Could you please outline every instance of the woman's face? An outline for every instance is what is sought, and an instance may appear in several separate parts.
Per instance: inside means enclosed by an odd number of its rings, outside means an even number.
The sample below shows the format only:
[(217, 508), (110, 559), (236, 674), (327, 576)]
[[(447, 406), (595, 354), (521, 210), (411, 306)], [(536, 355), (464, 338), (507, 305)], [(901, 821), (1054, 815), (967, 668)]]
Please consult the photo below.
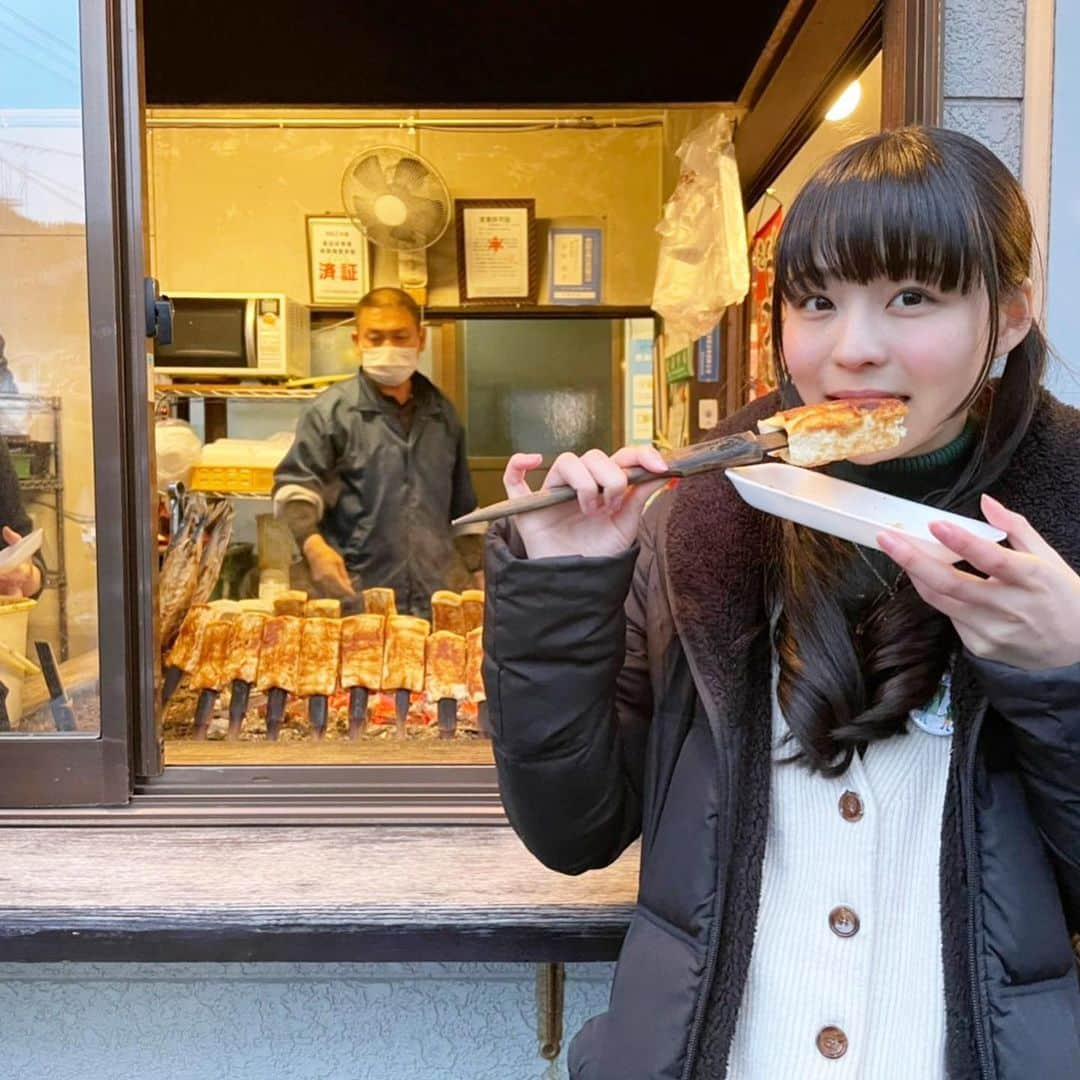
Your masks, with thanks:
[[(860, 464), (925, 453), (946, 445), (962, 431), (967, 414), (951, 415), (972, 389), (982, 369), (988, 343), (989, 307), (984, 290), (977, 286), (967, 293), (945, 292), (915, 281), (893, 281), (881, 277), (865, 285), (829, 278), (824, 288), (783, 305), (783, 350), (787, 368), (804, 403), (810, 404), (832, 399), (879, 396), (899, 397), (907, 403), (906, 436), (899, 448), (854, 459)], [(1003, 322), (996, 352), (1004, 354), (1020, 341), (1030, 326), (1030, 312), (1025, 302), (1023, 320)]]

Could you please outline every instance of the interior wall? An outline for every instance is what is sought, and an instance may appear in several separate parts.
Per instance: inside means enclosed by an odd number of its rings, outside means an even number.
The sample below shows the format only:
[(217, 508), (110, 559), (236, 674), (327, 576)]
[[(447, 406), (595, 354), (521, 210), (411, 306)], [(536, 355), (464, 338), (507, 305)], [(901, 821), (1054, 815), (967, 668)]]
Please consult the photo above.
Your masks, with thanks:
[[(444, 177), (452, 198), (535, 198), (539, 222), (555, 219), (596, 222), (604, 227), (604, 304), (639, 305), (650, 302), (658, 241), (654, 228), (661, 208), (663, 127), (473, 133), (447, 129), (418, 131), (335, 128), (248, 129), (227, 126), (217, 130), (152, 127), (148, 132), (149, 228), (153, 271), (165, 290), (274, 290), (309, 303), (305, 215), (341, 212), (340, 183), (346, 166), (361, 150), (384, 143), (400, 146), (426, 157)], [(454, 225), (428, 252), (430, 306), (457, 306), (459, 302)], [(352, 119), (390, 114), (311, 111), (280, 114), (311, 119)], [(378, 254), (372, 283), (393, 283), (397, 260)], [(570, 114), (501, 111), (498, 118), (512, 120)], [(191, 111), (151, 110), (151, 121), (193, 116)], [(440, 115), (418, 111), (417, 121)], [(230, 116), (259, 115), (250, 109)], [(224, 114), (199, 110), (199, 116)]]

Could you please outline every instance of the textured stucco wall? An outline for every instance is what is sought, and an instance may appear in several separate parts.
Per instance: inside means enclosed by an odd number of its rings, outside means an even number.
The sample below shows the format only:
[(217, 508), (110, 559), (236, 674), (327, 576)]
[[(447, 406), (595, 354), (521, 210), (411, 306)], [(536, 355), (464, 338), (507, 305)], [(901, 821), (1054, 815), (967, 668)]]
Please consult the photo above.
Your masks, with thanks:
[(1018, 176), (1020, 171), (1024, 74), (1024, 44), (1025, 0), (946, 0), (944, 20), (944, 124), (980, 139), (996, 152)]
[[(550, 1063), (538, 1056), (534, 965), (523, 964), (147, 965), (0, 965), (0, 1014), (3, 1018), (2, 1077), (23, 1080), (127, 1080), (138, 1075), (173, 1080), (553, 1080), (565, 1075), (565, 1041), (561, 1059)], [(571, 965), (566, 973), (567, 1036), (606, 1004), (611, 965)]]

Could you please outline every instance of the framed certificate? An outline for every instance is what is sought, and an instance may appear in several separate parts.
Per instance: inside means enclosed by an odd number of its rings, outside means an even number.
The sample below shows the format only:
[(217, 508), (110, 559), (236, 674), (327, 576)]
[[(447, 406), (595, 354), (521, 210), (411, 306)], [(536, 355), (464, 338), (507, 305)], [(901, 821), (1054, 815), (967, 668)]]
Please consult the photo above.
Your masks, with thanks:
[(552, 227), (549, 232), (548, 264), (550, 277), (549, 302), (553, 304), (599, 304), (601, 300), (602, 232), (600, 228), (580, 228)]
[(356, 227), (348, 217), (337, 215), (312, 215), (306, 218), (307, 230), (310, 293), (312, 307), (320, 306), (340, 308), (353, 306), (370, 290), (368, 246), (364, 233)]
[(535, 303), (538, 285), (535, 214), (535, 199), (484, 200), (478, 199), (455, 199), (459, 289), (463, 303)]

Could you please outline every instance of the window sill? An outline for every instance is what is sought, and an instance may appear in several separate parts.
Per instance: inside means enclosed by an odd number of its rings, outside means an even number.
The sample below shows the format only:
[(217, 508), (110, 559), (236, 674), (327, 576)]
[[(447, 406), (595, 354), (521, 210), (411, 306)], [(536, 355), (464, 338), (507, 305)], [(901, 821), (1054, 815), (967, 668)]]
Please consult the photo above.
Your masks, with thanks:
[(365, 827), (347, 828), (9, 828), (0, 830), (0, 865), (4, 865), (4, 903), (0, 910), (0, 962), (90, 961), (187, 962), (330, 961), (605, 961), (615, 959), (637, 897), (638, 846), (610, 867), (573, 878), (543, 868), (508, 827)]

